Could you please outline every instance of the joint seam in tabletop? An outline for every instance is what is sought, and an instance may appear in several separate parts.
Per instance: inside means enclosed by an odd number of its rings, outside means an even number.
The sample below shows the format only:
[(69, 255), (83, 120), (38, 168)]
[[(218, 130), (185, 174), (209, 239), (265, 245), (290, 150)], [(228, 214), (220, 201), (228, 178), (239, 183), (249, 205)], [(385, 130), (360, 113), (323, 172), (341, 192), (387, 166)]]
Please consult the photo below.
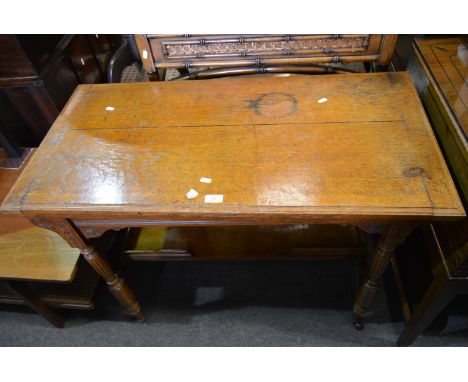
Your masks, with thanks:
[(95, 131), (108, 130), (121, 130), (144, 129), (179, 128), (218, 127), (232, 127), (265, 126), (294, 125), (310, 125), (343, 124), (377, 123), (403, 123), (406, 127), (407, 125), (405, 120), (361, 120), (359, 121), (336, 121), (314, 122), (294, 122), (272, 123), (257, 123), (235, 124), (216, 124), (208, 125), (210, 124), (198, 125), (183, 125), (143, 126), (112, 127), (99, 127), (99, 129), (93, 128), (70, 128), (69, 131), (90, 131), (97, 130)]

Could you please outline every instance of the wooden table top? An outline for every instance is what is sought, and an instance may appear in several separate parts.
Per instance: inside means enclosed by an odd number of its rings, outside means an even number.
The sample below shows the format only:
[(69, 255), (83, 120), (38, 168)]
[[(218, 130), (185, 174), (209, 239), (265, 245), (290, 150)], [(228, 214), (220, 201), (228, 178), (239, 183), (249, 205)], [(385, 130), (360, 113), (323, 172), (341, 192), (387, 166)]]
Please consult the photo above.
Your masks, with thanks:
[(418, 53), (418, 57), (422, 63), (424, 68), (429, 71), (428, 77), (432, 79), (441, 92), (457, 121), (466, 144), (468, 132), (468, 48), (459, 36), (453, 38), (431, 39), (415, 39), (415, 46)]
[[(229, 78), (213, 80), (79, 86), (2, 205), (3, 210), (21, 210), (27, 214), (46, 214), (61, 217), (88, 219), (138, 219), (199, 220), (236, 219), (248, 222), (339, 221), (451, 218), (464, 216), (464, 211), (430, 126), (410, 78), (406, 73), (378, 73), (312, 76)], [(205, 202), (205, 195), (223, 195), (222, 203)], [(186, 194), (192, 188), (199, 193), (194, 199), (188, 199)], [(212, 178), (211, 184), (199, 182), (201, 177)], [(219, 200), (219, 196), (207, 200)]]

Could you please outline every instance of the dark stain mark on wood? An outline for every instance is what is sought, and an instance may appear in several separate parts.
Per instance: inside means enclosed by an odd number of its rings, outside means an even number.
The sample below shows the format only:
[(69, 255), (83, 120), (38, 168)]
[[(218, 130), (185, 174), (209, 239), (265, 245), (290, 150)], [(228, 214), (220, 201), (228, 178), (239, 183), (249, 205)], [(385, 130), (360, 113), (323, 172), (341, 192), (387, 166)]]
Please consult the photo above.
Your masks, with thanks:
[(397, 85), (404, 82), (403, 80), (402, 82), (402, 77), (397, 75), (395, 75), (395, 73), (390, 72), (386, 72), (386, 75), (388, 80), (391, 85)]
[(420, 167), (413, 167), (406, 169), (402, 172), (405, 177), (414, 178), (419, 177), (422, 181), (423, 186), (429, 202), (434, 209), (435, 205), (428, 185), (428, 180), (429, 182), (431, 178), (430, 174), (428, 174), (426, 170)]
[(429, 174), (423, 168), (419, 167), (412, 167), (407, 169), (406, 168), (403, 172), (403, 175), (406, 177), (416, 177), (421, 176), (425, 178), (430, 179), (431, 178)]
[(253, 109), (258, 116), (272, 118), (284, 118), (294, 113), (297, 109), (298, 103), (296, 99), (292, 94), (278, 92), (276, 93), (269, 93), (261, 94), (256, 100), (246, 100), (250, 104), (246, 107)]

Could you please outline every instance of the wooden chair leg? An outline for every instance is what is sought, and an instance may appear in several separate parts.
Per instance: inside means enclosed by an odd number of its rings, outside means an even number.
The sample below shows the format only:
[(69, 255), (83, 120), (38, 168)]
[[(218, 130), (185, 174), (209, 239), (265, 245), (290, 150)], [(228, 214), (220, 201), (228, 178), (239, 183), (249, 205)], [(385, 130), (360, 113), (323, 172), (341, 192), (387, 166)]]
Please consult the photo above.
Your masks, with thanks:
[(448, 304), (451, 301), (455, 294), (453, 288), (451, 288), (450, 282), (445, 275), (434, 281), (424, 296), (414, 313), (410, 321), (406, 325), (406, 326), (396, 343), (400, 346), (409, 346), (429, 325)]
[(9, 137), (0, 130), (0, 147), (3, 147), (8, 156), (12, 158), (19, 158), (23, 155), (23, 150), (16, 141), (10, 137)]
[(9, 286), (35, 311), (41, 315), (49, 321), (53, 325), (59, 328), (63, 328), (65, 323), (64, 318), (56, 313), (45, 305), (35, 293), (29, 288), (25, 282), (13, 281), (9, 281)]

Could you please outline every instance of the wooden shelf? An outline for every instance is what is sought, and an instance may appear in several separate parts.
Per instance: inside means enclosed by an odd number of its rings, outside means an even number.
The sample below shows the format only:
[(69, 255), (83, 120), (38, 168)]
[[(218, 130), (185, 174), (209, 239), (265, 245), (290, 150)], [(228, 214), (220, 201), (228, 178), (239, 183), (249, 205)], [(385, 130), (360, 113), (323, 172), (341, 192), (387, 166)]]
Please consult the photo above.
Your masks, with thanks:
[[(93, 299), (99, 280), (98, 274), (92, 269), (82, 257), (80, 257), (77, 267), (76, 277), (72, 283), (52, 283), (30, 282), (28, 284), (37, 294), (46, 305), (54, 307), (80, 309), (92, 309), (95, 307)], [(6, 282), (0, 281), (0, 303), (5, 303), (26, 305), (26, 303), (8, 286)]]

